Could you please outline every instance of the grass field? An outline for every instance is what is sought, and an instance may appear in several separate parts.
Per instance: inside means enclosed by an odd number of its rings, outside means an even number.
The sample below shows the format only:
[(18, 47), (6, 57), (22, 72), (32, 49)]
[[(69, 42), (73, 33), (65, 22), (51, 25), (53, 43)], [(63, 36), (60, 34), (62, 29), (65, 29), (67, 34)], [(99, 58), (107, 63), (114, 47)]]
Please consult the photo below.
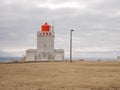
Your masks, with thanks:
[(106, 62), (100, 61), (102, 62), (94, 61), (89, 62), (87, 61), (74, 61), (73, 63), (65, 62), (47, 62), (29, 63), (4, 64), (0, 64), (0, 90), (120, 90), (120, 62)]

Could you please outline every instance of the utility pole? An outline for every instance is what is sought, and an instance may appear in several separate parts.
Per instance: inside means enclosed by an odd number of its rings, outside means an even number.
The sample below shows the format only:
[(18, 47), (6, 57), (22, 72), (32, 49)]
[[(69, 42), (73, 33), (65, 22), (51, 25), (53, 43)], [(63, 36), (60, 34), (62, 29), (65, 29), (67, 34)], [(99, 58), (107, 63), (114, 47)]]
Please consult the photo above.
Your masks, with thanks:
[(72, 64), (72, 32), (75, 30), (70, 30), (70, 61)]

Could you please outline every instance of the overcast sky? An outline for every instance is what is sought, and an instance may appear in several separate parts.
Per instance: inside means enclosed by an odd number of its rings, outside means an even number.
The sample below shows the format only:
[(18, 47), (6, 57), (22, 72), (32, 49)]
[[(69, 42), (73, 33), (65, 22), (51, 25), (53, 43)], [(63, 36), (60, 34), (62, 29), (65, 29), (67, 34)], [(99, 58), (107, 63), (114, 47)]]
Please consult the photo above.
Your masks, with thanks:
[(51, 25), (53, 21), (54, 22), (55, 32), (55, 48), (62, 49), (66, 50), (65, 51), (65, 57), (69, 57), (69, 37), (70, 29), (74, 29), (73, 36), (73, 57), (81, 58), (82, 57), (94, 57), (101, 58), (99, 57), (108, 58), (116, 58), (119, 54), (120, 56), (120, 0), (1, 0), (0, 5), (0, 56), (21, 56), (25, 54), (25, 50), (31, 48), (36, 48), (36, 37), (37, 31), (39, 31), (42, 24), (46, 22), (50, 23)]

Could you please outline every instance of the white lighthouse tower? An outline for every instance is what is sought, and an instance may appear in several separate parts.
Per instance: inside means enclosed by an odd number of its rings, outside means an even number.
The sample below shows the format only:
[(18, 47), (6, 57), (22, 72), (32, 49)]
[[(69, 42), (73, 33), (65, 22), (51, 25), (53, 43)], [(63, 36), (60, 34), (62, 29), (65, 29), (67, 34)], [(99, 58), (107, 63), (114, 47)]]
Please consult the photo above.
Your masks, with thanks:
[(45, 24), (41, 26), (41, 31), (38, 31), (37, 34), (37, 60), (41, 60), (39, 59), (46, 60), (51, 60), (49, 59), (53, 60), (54, 58), (54, 53), (53, 55), (54, 47), (54, 32), (51, 28), (51, 26), (49, 24), (45, 23)]
[(41, 31), (38, 31), (37, 34), (37, 49), (30, 49), (26, 50), (26, 61), (47, 61), (60, 60), (64, 60), (64, 50), (62, 49), (54, 49), (54, 37), (55, 39), (54, 31), (48, 23), (46, 22), (45, 24), (41, 26)]

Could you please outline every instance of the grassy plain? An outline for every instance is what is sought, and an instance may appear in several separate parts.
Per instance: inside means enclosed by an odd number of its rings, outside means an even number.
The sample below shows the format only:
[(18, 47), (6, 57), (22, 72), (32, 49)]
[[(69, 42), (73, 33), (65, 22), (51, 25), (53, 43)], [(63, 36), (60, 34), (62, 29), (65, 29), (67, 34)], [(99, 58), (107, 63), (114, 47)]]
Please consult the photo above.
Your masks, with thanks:
[(94, 61), (74, 61), (73, 63), (67, 62), (46, 62), (28, 63), (4, 64), (0, 64), (0, 90), (120, 90), (120, 62), (110, 62), (100, 61), (102, 62)]

